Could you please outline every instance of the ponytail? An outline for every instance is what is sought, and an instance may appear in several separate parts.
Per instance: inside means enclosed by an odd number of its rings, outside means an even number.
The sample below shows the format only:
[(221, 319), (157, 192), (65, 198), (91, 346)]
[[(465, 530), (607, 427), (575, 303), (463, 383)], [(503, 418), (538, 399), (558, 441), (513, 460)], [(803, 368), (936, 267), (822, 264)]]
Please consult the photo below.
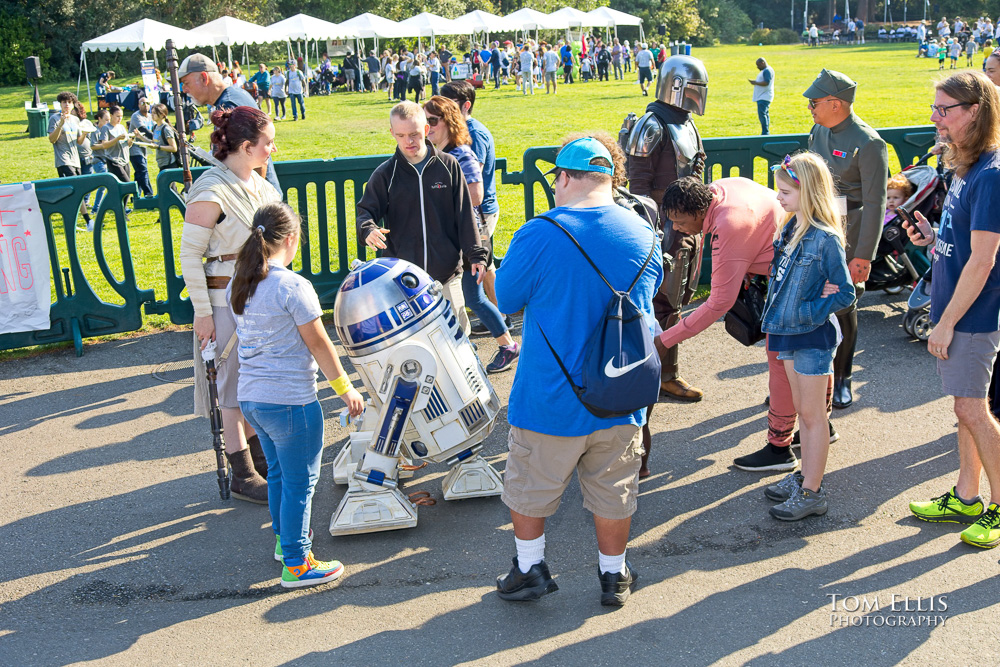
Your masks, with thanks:
[(253, 296), (258, 284), (267, 277), (269, 270), (268, 259), (278, 251), (286, 238), (298, 232), (300, 228), (300, 219), (290, 207), (280, 201), (262, 205), (253, 216), (251, 235), (239, 252), (232, 282), (230, 302), (233, 312), (238, 315), (243, 315), (247, 301)]

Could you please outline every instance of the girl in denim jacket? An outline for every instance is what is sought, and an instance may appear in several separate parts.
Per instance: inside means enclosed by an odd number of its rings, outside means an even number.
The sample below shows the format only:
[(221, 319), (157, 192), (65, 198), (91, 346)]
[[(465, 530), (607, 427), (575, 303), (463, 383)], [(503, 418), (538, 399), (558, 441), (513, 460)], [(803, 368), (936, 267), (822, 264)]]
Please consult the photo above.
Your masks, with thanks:
[(800, 420), (802, 473), (794, 472), (765, 490), (765, 497), (780, 503), (769, 512), (775, 519), (792, 521), (827, 513), (828, 507), (822, 483), (830, 442), (828, 430), (827, 395), (833, 371), (833, 357), (841, 337), (834, 313), (850, 304), (856, 296), (846, 262), (844, 229), (837, 210), (832, 176), (824, 161), (815, 153), (800, 153), (793, 157), (786, 156), (782, 164), (774, 167), (778, 201), (791, 216), (777, 235), (762, 329), (767, 335), (768, 350), (777, 352), (785, 366), (795, 407)]

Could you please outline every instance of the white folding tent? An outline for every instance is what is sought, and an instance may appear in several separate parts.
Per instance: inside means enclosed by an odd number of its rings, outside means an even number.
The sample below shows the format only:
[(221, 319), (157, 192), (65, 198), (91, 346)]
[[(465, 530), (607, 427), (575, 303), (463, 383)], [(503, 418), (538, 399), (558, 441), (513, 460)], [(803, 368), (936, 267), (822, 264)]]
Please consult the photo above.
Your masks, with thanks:
[(306, 42), (306, 51), (308, 55), (308, 41), (314, 40), (316, 62), (319, 62), (319, 41), (346, 39), (356, 39), (358, 36), (356, 32), (341, 25), (300, 13), (268, 26), (270, 30), (275, 31), (285, 36), (289, 40), (297, 41), (302, 40)]
[(594, 27), (602, 27), (606, 29), (613, 29), (615, 37), (617, 37), (617, 26), (639, 26), (639, 42), (645, 41), (642, 23), (642, 18), (607, 7), (599, 7), (587, 13)]
[(227, 48), (227, 63), (231, 68), (232, 64), (231, 45), (244, 45), (244, 62), (247, 58), (246, 44), (263, 44), (279, 42), (288, 42), (288, 38), (278, 31), (262, 26), (228, 16), (224, 16), (189, 31), (196, 35), (213, 48), (213, 59), (218, 60), (214, 47), (224, 44)]
[(587, 13), (572, 7), (564, 7), (553, 12), (548, 15), (548, 28), (564, 29), (587, 27), (591, 27), (592, 19)]
[(400, 28), (398, 23), (377, 15), (366, 12), (340, 23), (341, 27), (349, 29), (357, 33), (359, 42), (358, 53), (364, 52), (363, 39), (373, 39), (376, 52), (378, 51), (378, 40), (408, 37), (405, 29)]
[(524, 7), (504, 17), (508, 24), (513, 27), (508, 29), (520, 31), (527, 33), (532, 30), (535, 30), (536, 42), (538, 37), (538, 30), (556, 29), (560, 28), (557, 21), (552, 21), (548, 15), (528, 7)]
[(190, 31), (167, 24), (148, 19), (143, 19), (101, 36), (82, 43), (80, 70), (78, 77), (77, 95), (79, 96), (81, 80), (85, 75), (88, 92), (88, 105), (92, 110), (92, 101), (90, 92), (89, 75), (86, 59), (86, 51), (97, 52), (139, 50), (145, 52), (152, 51), (155, 59), (155, 52), (164, 48), (167, 40), (172, 39), (176, 48), (194, 48), (206, 45), (204, 39)]
[(453, 20), (464, 28), (460, 34), (466, 34), (471, 36), (475, 43), (475, 35), (484, 35), (483, 43), (489, 43), (489, 32), (514, 32), (523, 30), (523, 26), (517, 21), (511, 21), (509, 17), (503, 17), (480, 10), (474, 10)]
[(465, 34), (465, 30), (462, 24), (455, 20), (448, 19), (429, 12), (423, 12), (408, 19), (398, 22), (398, 27), (406, 32), (405, 37), (418, 37), (418, 51), (422, 51), (422, 37), (427, 36), (431, 38), (433, 48), (435, 44), (435, 35), (450, 35)]

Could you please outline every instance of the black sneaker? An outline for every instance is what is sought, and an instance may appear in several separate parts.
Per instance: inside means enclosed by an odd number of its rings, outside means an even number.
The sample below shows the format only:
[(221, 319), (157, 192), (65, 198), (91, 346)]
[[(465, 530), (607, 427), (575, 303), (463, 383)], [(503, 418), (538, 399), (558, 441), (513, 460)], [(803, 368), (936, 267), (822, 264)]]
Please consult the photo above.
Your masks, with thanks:
[(480, 321), (475, 324), (471, 326), (471, 333), (475, 335), (484, 335), (490, 333), (488, 328)]
[[(828, 421), (829, 427), (830, 444), (832, 444), (838, 440), (839, 440), (839, 434), (835, 429), (832, 421)], [(793, 435), (791, 446), (793, 448), (800, 448), (801, 444), (800, 435), (800, 431), (796, 430)]]
[(780, 471), (791, 472), (797, 468), (798, 462), (790, 448), (779, 448), (767, 443), (764, 448), (752, 454), (734, 459), (734, 466), (740, 469), (750, 471)]
[(515, 361), (519, 356), (520, 346), (516, 341), (511, 346), (501, 346), (493, 359), (486, 368), (487, 372), (491, 374), (501, 372), (510, 369)]
[(601, 604), (605, 606), (623, 606), (627, 600), (631, 591), (635, 589), (638, 577), (637, 573), (626, 560), (626, 574), (617, 573), (599, 572), (599, 577), (602, 589)]
[(501, 599), (511, 601), (531, 601), (539, 599), (544, 595), (558, 590), (558, 586), (551, 577), (548, 567), (543, 561), (532, 566), (527, 573), (521, 573), (516, 555), (513, 559), (513, 566), (506, 576), (497, 578), (497, 587), (498, 595)]

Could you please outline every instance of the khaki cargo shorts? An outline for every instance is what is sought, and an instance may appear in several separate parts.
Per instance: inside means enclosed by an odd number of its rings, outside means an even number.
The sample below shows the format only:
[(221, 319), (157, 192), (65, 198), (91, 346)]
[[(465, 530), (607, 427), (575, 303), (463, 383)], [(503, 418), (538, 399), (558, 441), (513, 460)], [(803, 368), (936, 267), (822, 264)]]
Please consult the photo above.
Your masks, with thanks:
[(558, 508), (563, 494), (575, 469), (578, 475), (586, 509), (605, 519), (626, 519), (637, 509), (638, 476), (643, 448), (640, 428), (632, 425), (618, 425), (583, 436), (573, 437), (552, 436), (511, 426), (508, 439), (509, 451), (504, 478), (504, 487), (501, 499), (511, 510), (525, 516), (538, 518), (552, 516)]

